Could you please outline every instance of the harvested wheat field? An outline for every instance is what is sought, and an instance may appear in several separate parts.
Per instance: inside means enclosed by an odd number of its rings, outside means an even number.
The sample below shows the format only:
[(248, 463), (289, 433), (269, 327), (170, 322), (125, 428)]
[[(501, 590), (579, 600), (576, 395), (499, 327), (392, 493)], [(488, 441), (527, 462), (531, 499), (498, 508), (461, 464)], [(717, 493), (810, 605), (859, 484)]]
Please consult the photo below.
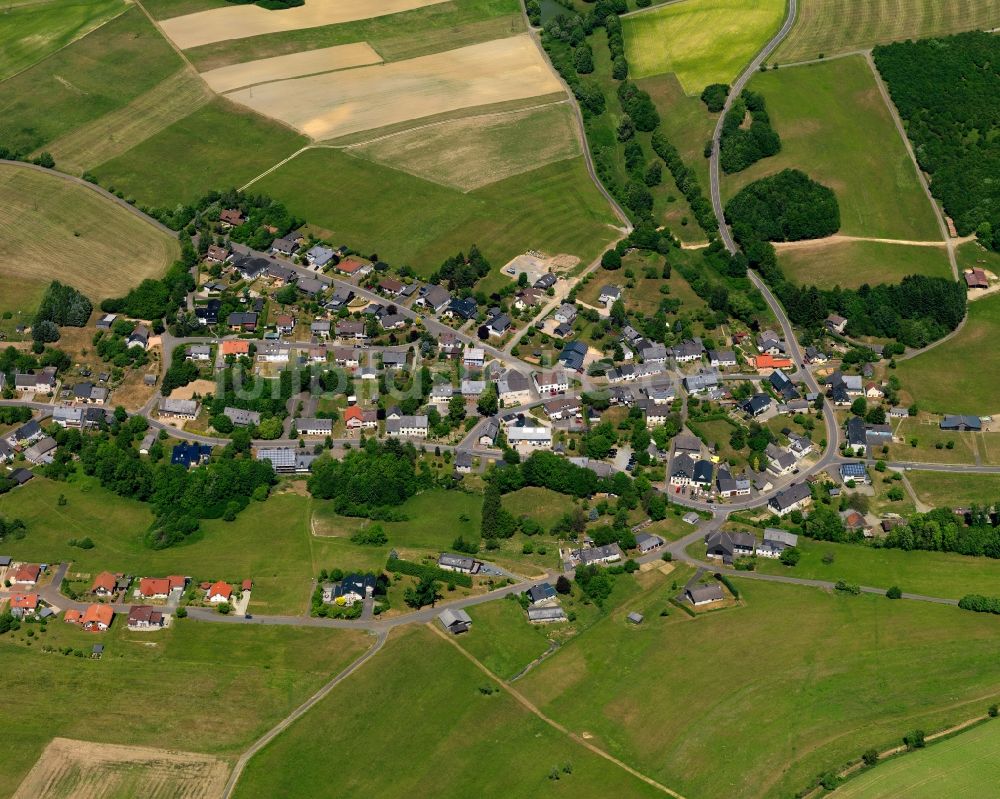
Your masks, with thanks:
[(555, 162), (578, 156), (581, 152), (572, 110), (564, 100), (544, 107), (491, 114), (437, 123), (382, 137), (346, 148), (351, 153), (407, 172), (422, 178), (465, 191), (470, 191), (506, 178)]
[(31, 283), (46, 284), (54, 279), (73, 285), (95, 302), (110, 296), (121, 296), (144, 279), (160, 277), (179, 252), (177, 240), (125, 208), (98, 194), (92, 189), (57, 176), (23, 166), (3, 165), (0, 169), (0, 285)]
[(133, 100), (125, 106), (104, 115), (62, 136), (45, 147), (53, 155), (62, 171), (79, 174), (117, 157), (208, 103), (213, 96), (204, 83), (190, 69), (183, 69)]
[(60, 738), (53, 738), (14, 795), (14, 799), (133, 799), (140, 796), (161, 799), (217, 799), (222, 793), (229, 771), (228, 764), (216, 758), (199, 754), (151, 748), (106, 744)]
[(159, 22), (164, 32), (182, 50), (216, 42), (349, 22), (387, 15), (435, 4), (443, 0), (381, 0), (376, 4), (363, 0), (310, 0), (305, 5), (276, 11), (268, 10), (256, 5), (239, 5), (208, 10), (163, 20)]
[(460, 109), (538, 96), (560, 91), (560, 84), (528, 35), (524, 34), (394, 63), (359, 68), (341, 72), (269, 83), (227, 94), (229, 98), (263, 114), (277, 118), (316, 140), (327, 139)]
[(202, 73), (202, 77), (215, 92), (223, 93), (261, 83), (318, 74), (347, 68), (377, 64), (383, 60), (367, 42), (359, 42), (252, 61), (222, 67)]

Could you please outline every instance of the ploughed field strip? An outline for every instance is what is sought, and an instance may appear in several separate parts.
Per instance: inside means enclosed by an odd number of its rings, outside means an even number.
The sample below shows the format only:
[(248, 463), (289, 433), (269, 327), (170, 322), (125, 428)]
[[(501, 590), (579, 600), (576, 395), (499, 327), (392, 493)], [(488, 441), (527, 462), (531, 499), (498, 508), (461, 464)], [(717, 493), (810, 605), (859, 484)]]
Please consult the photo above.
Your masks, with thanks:
[(141, 796), (187, 799), (215, 799), (220, 796), (230, 769), (224, 761), (206, 755), (145, 747), (127, 746), (54, 738), (45, 749), (14, 795), (14, 799), (114, 799)]
[(380, 63), (382, 59), (367, 42), (352, 43), (225, 66), (202, 73), (202, 77), (215, 92), (224, 93), (253, 85)]
[(203, 82), (188, 69), (183, 69), (123, 107), (110, 112), (60, 137), (44, 148), (51, 153), (63, 171), (79, 174), (88, 169), (119, 156), (205, 105), (212, 99), (212, 95)]
[(258, 112), (276, 118), (317, 141), (455, 110), (558, 92), (562, 87), (528, 35), (522, 35), (483, 43), (404, 61), (263, 84), (227, 94), (229, 98)]
[(312, 0), (304, 5), (276, 12), (254, 5), (238, 5), (204, 11), (164, 20), (160, 24), (165, 33), (181, 50), (218, 42), (355, 21), (396, 13), (435, 4), (441, 0), (383, 0), (376, 5), (362, 0)]

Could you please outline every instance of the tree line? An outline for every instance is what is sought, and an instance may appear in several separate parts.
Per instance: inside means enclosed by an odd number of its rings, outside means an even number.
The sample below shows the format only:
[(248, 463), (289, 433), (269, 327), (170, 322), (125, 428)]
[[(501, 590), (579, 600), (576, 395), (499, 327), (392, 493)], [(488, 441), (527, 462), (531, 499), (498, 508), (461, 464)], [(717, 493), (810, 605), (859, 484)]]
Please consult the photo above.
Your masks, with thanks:
[[(780, 153), (781, 143), (779, 135), (771, 126), (764, 96), (746, 89), (732, 104), (724, 119), (720, 139), (720, 166), (725, 173), (730, 174), (744, 170), (761, 159)], [(719, 91), (706, 89), (709, 101), (714, 105), (718, 100)], [(746, 114), (750, 114), (751, 124), (745, 127)]]

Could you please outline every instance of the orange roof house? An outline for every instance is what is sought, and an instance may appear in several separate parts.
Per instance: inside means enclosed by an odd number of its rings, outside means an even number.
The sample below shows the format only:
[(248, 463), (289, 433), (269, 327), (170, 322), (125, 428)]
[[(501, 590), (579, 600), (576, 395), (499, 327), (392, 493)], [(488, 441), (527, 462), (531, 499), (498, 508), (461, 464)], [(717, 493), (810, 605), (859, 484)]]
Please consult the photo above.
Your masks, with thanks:
[(37, 609), (39, 598), (37, 594), (14, 594), (11, 599), (10, 606), (12, 610), (29, 611), (33, 611)]
[(209, 588), (207, 594), (207, 601), (214, 603), (228, 602), (232, 594), (232, 587), (227, 583), (222, 581), (218, 581)]
[[(356, 405), (345, 408), (344, 415), (344, 419), (345, 423), (348, 427), (361, 425), (363, 418), (362, 410)], [(350, 424), (353, 421), (355, 425)]]
[(159, 597), (166, 598), (174, 588), (183, 588), (186, 583), (186, 579), (182, 576), (175, 575), (165, 578), (140, 578), (139, 593), (141, 597)]
[(359, 261), (351, 259), (344, 260), (336, 266), (336, 269), (347, 274), (353, 274), (364, 267), (363, 263)]
[(223, 355), (245, 355), (249, 354), (249, 350), (250, 342), (246, 340), (224, 340), (222, 343), (222, 351)]
[(81, 616), (80, 612), (74, 609), (70, 609), (65, 612), (64, 617), (64, 621), (68, 623), (72, 623), (76, 624), (80, 623)]
[(14, 583), (31, 584), (37, 583), (41, 570), (39, 565), (35, 564), (23, 564), (16, 569), (13, 580)]
[(754, 357), (755, 365), (756, 370), (771, 369), (788, 368), (792, 366), (792, 362), (790, 358), (779, 356), (774, 356), (767, 354), (761, 354)]
[(112, 622), (114, 614), (112, 606), (104, 604), (92, 604), (88, 606), (81, 619), (81, 624), (85, 630), (98, 632), (107, 630), (110, 626)]
[(104, 596), (113, 594), (117, 583), (116, 576), (109, 572), (105, 571), (97, 575), (90, 589), (91, 593)]

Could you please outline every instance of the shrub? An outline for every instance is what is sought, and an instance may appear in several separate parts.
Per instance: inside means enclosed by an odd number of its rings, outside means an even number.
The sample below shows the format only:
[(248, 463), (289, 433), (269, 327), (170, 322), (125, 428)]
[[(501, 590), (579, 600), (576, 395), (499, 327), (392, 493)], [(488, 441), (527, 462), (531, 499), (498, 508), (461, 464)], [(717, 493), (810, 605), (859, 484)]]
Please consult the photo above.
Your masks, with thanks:
[(878, 761), (879, 757), (877, 750), (873, 748), (869, 748), (863, 753), (862, 758), (863, 761), (866, 766), (873, 766)]
[(838, 580), (834, 586), (837, 591), (854, 595), (859, 595), (861, 592), (860, 585), (849, 583), (843, 580)]
[(359, 530), (352, 535), (350, 540), (354, 543), (363, 545), (376, 546), (381, 546), (388, 543), (388, 537), (384, 530), (380, 524), (371, 524)]
[(801, 558), (801, 551), (796, 547), (789, 547), (781, 552), (779, 559), (781, 563), (787, 566), (793, 567), (797, 565)]
[(903, 742), (908, 750), (923, 748), (925, 747), (925, 735), (924, 731), (920, 729), (916, 729), (903, 736)]
[(901, 589), (897, 586), (892, 586), (887, 590), (886, 594), (887, 598), (892, 599), (899, 599), (902, 597), (902, 593)]

